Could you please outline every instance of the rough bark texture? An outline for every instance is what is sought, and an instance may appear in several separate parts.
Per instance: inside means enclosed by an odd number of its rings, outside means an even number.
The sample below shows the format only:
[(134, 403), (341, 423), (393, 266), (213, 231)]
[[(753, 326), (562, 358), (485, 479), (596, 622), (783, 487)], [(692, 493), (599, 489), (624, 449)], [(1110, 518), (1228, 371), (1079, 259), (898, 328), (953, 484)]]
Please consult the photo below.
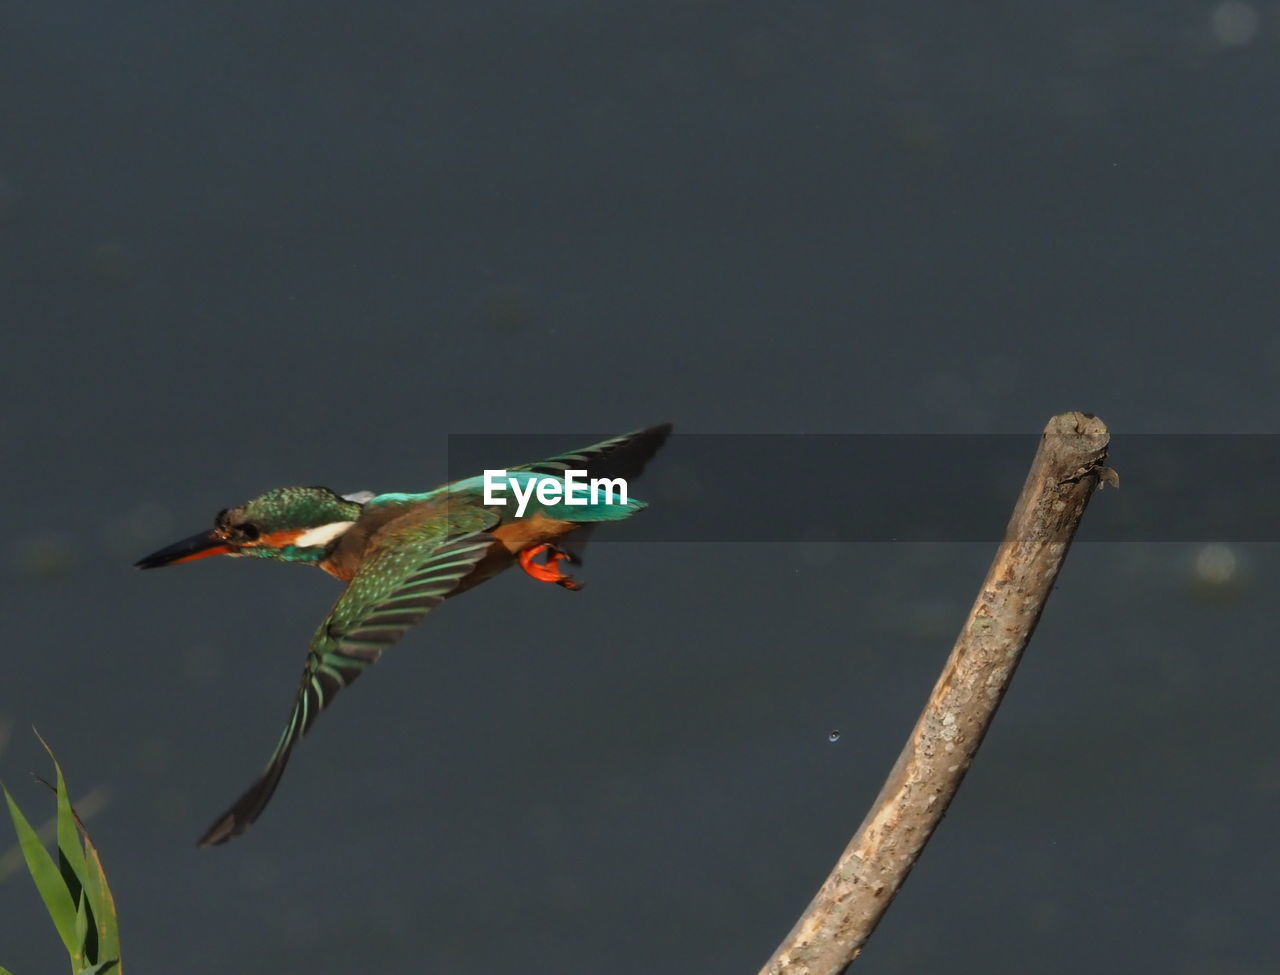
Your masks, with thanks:
[(1055, 416), (1048, 424), (1001, 545), (950, 656), (909, 739), (867, 817), (795, 927), (762, 970), (761, 975), (836, 975), (853, 962), (905, 879), (956, 792), (980, 744), (1040, 616), (1091, 495), (1103, 481), (1116, 483), (1115, 473), (1104, 466), (1110, 436), (1104, 424), (1095, 417), (1075, 412)]

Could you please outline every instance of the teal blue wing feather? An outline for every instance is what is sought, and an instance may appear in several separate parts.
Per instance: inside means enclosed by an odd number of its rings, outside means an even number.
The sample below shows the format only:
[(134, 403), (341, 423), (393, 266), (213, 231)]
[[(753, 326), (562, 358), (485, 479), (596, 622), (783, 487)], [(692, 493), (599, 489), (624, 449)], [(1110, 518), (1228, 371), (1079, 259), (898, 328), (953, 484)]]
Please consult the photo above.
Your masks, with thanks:
[[(425, 537), (405, 541), (370, 554), (313, 637), (289, 721), (260, 778), (203, 834), (199, 846), (217, 845), (247, 830), (267, 805), (289, 761), (292, 749), (336, 695), (378, 660), (383, 651), (445, 599), (480, 560), (496, 539), (485, 530), (448, 535), (448, 524), (426, 532)], [(494, 520), (486, 512), (468, 519)]]
[[(613, 437), (585, 447), (549, 458), (508, 468), (510, 474), (535, 474), (562, 477), (566, 469), (586, 470), (589, 477), (624, 478), (629, 480), (639, 476), (649, 460), (662, 446), (672, 431), (672, 425), (667, 423)], [(482, 489), (483, 477), (476, 476), (449, 482), (428, 492), (414, 494), (388, 493), (375, 496), (366, 503), (368, 507), (422, 503), (450, 493), (478, 498)], [(584, 538), (589, 529), (582, 529), (578, 536)], [(626, 516), (627, 512), (614, 514), (614, 518)]]
[[(665, 423), (648, 428), (621, 435), (566, 454), (522, 466), (515, 469), (544, 473), (558, 474), (567, 469), (585, 468), (591, 477), (622, 477), (630, 480), (640, 476), (647, 463), (663, 445), (672, 431), (672, 424)], [(581, 562), (594, 525), (585, 525), (560, 541), (561, 547), (570, 553), (576, 561)]]

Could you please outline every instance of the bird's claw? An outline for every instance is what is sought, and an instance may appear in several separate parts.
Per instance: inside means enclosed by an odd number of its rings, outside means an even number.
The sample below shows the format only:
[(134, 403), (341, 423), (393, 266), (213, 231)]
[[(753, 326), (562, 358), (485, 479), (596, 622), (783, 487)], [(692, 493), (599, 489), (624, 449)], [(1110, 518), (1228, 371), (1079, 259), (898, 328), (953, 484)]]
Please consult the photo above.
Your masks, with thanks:
[[(561, 571), (559, 564), (563, 561), (567, 561), (571, 564), (576, 564), (580, 561), (572, 554), (550, 543), (544, 543), (522, 550), (517, 557), (521, 567), (527, 574), (536, 580), (544, 582), (553, 582), (562, 587), (574, 591), (580, 590), (583, 585)], [(536, 563), (535, 559), (541, 555), (545, 555), (545, 561)]]

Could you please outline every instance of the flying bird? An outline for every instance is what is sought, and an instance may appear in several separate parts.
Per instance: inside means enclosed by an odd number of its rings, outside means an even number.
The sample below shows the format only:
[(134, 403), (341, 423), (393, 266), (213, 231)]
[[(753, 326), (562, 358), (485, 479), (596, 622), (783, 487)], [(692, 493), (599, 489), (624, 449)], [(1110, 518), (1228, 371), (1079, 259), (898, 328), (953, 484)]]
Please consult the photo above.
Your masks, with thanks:
[(312, 638), (290, 718), (262, 774), (200, 837), (199, 846), (219, 845), (247, 830), (263, 812), (279, 783), (294, 747), (339, 692), (352, 683), (393, 644), (440, 603), (517, 564), (532, 578), (573, 590), (581, 587), (560, 565), (574, 562), (594, 524), (627, 518), (646, 506), (639, 499), (590, 490), (580, 478), (566, 487), (565, 471), (585, 470), (590, 478), (634, 478), (662, 445), (672, 428), (666, 424), (616, 437), (552, 458), (506, 470), (511, 491), (528, 500), (521, 517), (511, 493), (489, 497), (506, 503), (485, 503), (485, 477), (477, 476), (449, 483), (425, 493), (338, 494), (325, 487), (284, 487), (217, 514), (214, 527), (138, 560), (136, 567), (150, 569), (218, 555), (246, 556), (313, 565), (348, 584)]

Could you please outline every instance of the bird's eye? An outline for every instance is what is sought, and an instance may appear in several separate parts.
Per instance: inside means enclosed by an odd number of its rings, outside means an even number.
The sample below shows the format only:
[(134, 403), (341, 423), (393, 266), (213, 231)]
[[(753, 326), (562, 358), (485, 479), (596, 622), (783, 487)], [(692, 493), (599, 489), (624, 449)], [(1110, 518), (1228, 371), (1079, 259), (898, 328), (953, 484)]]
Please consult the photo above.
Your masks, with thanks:
[(247, 541), (253, 541), (258, 539), (260, 533), (256, 526), (248, 523), (245, 523), (237, 527), (237, 532), (241, 538)]

